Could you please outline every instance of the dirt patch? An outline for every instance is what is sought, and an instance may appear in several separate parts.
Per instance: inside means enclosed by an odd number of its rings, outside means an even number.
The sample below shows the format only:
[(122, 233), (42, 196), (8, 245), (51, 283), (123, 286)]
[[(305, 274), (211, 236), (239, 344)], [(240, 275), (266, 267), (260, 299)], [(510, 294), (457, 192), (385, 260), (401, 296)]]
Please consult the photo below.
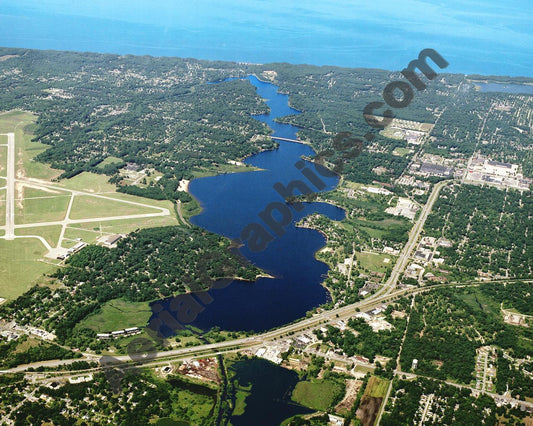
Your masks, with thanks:
[(357, 397), (357, 395), (363, 383), (364, 382), (360, 380), (348, 379), (346, 383), (346, 391), (345, 395), (343, 399), (335, 408), (336, 412), (340, 414), (346, 413), (350, 411)]
[(16, 195), (15, 196), (17, 209), (18, 208), (22, 210), (23, 208), (24, 190), (24, 186), (21, 182), (17, 182), (16, 181), (15, 186)]
[(19, 57), (19, 55), (4, 55), (0, 56), (0, 62), (1, 62), (5, 61), (11, 58)]
[(371, 426), (375, 423), (383, 398), (379, 397), (375, 397), (363, 396), (361, 400), (360, 405), (356, 413), (356, 417), (361, 420), (361, 421), (364, 426)]

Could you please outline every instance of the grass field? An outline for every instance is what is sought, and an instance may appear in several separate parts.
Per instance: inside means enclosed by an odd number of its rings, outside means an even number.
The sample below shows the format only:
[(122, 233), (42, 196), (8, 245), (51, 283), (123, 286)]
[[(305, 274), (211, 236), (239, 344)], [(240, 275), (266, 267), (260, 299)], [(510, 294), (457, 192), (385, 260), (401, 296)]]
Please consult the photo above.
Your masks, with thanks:
[(388, 389), (389, 384), (389, 380), (379, 378), (373, 375), (369, 380), (366, 387), (363, 395), (371, 397), (385, 397)]
[(252, 166), (245, 166), (247, 165), (242, 166), (229, 164), (222, 164), (224, 165), (219, 165), (215, 171), (206, 169), (200, 169), (194, 170), (192, 174), (193, 174), (194, 178), (199, 178), (217, 175), (227, 173), (236, 173), (245, 172), (258, 171), (262, 169)]
[(405, 156), (411, 153), (412, 151), (411, 149), (407, 148), (397, 147), (393, 152), (393, 154), (401, 156)]
[(471, 294), (461, 294), (457, 296), (464, 301), (469, 305), (476, 311), (482, 310), (486, 313), (489, 312), (493, 315), (498, 317), (501, 315), (500, 310), (500, 305), (496, 302), (485, 295), (477, 289), (473, 289)]
[(117, 157), (109, 156), (108, 156), (96, 167), (98, 168), (102, 168), (107, 165), (119, 163), (123, 163), (123, 160)]
[[(167, 209), (171, 210), (173, 209), (171, 201), (165, 200), (155, 200), (142, 197), (134, 196), (129, 194), (119, 193), (113, 192), (115, 193), (106, 193), (105, 196), (111, 198), (119, 200), (131, 201), (134, 202), (144, 204), (155, 207), (167, 208)], [(151, 213), (155, 212), (153, 210)]]
[(29, 289), (43, 274), (52, 272), (55, 268), (54, 266), (40, 261), (46, 250), (41, 241), (37, 239), (24, 238), (11, 241), (0, 240), (0, 258), (2, 261), (0, 264), (0, 296), (9, 300), (13, 299), (19, 296)]
[(357, 226), (357, 229), (365, 232), (372, 238), (377, 239), (381, 239), (387, 232), (387, 231), (379, 229), (377, 229), (361, 226)]
[(152, 213), (156, 213), (159, 211), (152, 208), (139, 206), (122, 202), (82, 195), (76, 195), (70, 213), (70, 219), (77, 219), (94, 218), (98, 217), (131, 215)]
[(21, 209), (18, 200), (15, 204), (15, 224), (21, 224), (58, 221), (64, 220), (70, 197), (62, 195), (58, 196), (53, 196), (52, 195), (43, 191), (39, 191), (47, 198), (25, 198), (22, 202), (22, 207)]
[[(0, 189), (0, 226), (6, 225), (5, 224), (5, 219), (6, 199), (5, 201), (6, 193), (6, 189)], [(0, 179), (0, 187), (1, 187), (5, 184), (4, 180)]]
[(237, 416), (244, 414), (246, 407), (246, 403), (245, 401), (248, 396), (251, 393), (240, 390), (237, 390), (235, 396), (235, 405), (232, 415)]
[(207, 418), (211, 412), (214, 404), (213, 400), (208, 396), (195, 393), (185, 389), (180, 389), (176, 398), (173, 399), (173, 405), (177, 412), (186, 411), (191, 425), (197, 425), (206, 424)]
[(71, 240), (75, 240), (80, 237), (84, 242), (91, 244), (92, 243), (96, 243), (97, 238), (104, 235), (108, 235), (105, 233), (100, 233), (99, 231), (85, 230), (80, 228), (78, 224), (73, 224), (67, 227), (65, 231), (63, 243), (63, 247), (66, 247), (66, 243)]
[(58, 225), (52, 226), (46, 226), (26, 228), (20, 228), (16, 230), (16, 235), (37, 235), (42, 237), (54, 248), (57, 244), (61, 231), (62, 226)]
[[(358, 252), (357, 251), (356, 256), (359, 266), (366, 269), (378, 272), (385, 272), (394, 265), (396, 257), (394, 256), (383, 254), (378, 254)], [(391, 259), (389, 263), (385, 263), (384, 260), (387, 259)]]
[(79, 226), (79, 228), (83, 230), (98, 231), (102, 230), (105, 233), (129, 233), (139, 228), (146, 228), (173, 225), (177, 225), (178, 223), (174, 216), (161, 216), (163, 217), (158, 217), (134, 219), (109, 221), (93, 222), (89, 222), (71, 225), (72, 230)]
[(116, 186), (107, 182), (109, 177), (103, 175), (99, 175), (87, 172), (83, 172), (70, 179), (60, 181), (58, 185), (70, 189), (84, 191), (92, 193), (98, 192), (99, 193), (110, 192), (115, 193)]
[[(7, 147), (5, 146), (0, 146), (0, 177), (6, 177), (7, 175), (7, 166), (6, 168), (7, 162)], [(6, 181), (0, 181), (0, 186), (4, 186), (5, 182)], [(4, 144), (1, 141), (0, 144)], [(6, 138), (5, 136), (0, 136)]]
[(78, 324), (77, 327), (84, 328), (89, 328), (99, 333), (113, 331), (131, 327), (142, 326), (146, 325), (151, 315), (151, 310), (147, 302), (131, 302), (120, 299), (115, 299), (105, 303), (97, 314), (91, 315)]
[(361, 365), (356, 365), (354, 369), (355, 372), (360, 373), (365, 373), (363, 374), (369, 373), (373, 373), (374, 369), (373, 368)]
[(296, 402), (308, 407), (318, 410), (327, 410), (333, 403), (336, 395), (338, 395), (343, 390), (341, 385), (335, 382), (328, 380), (315, 380), (311, 381), (302, 381), (297, 384), (292, 394), (292, 399)]

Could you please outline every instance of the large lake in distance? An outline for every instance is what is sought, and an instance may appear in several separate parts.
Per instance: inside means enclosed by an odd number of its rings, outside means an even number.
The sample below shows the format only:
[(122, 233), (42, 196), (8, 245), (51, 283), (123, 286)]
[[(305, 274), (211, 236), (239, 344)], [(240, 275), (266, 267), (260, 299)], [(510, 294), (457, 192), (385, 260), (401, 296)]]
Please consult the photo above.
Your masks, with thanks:
[[(276, 278), (262, 278), (253, 283), (234, 281), (226, 288), (210, 290), (213, 300), (191, 325), (204, 330), (217, 326), (226, 330), (262, 331), (286, 324), (304, 316), (306, 312), (330, 300), (329, 293), (321, 284), (328, 271), (327, 265), (315, 259), (315, 252), (325, 245), (325, 237), (317, 231), (294, 226), (300, 219), (315, 212), (325, 215), (334, 220), (342, 220), (345, 214), (343, 210), (328, 203), (305, 203), (305, 210), (298, 212), (292, 208), (293, 220), (282, 237), (276, 237), (263, 251), (253, 252), (245, 244), (240, 251), (246, 258)], [(205, 229), (232, 239), (240, 239), (242, 228), (251, 223), (263, 223), (258, 215), (269, 203), (285, 201), (273, 188), (275, 183), (287, 184), (298, 179), (307, 183), (311, 189), (316, 190), (294, 165), (303, 156), (311, 156), (315, 152), (306, 144), (281, 141), (278, 149), (262, 152), (246, 159), (246, 163), (264, 170), (258, 171), (220, 175), (192, 180), (189, 189), (191, 194), (199, 200), (203, 208), (202, 213), (192, 218), (191, 222)], [(271, 108), (270, 114), (253, 117), (270, 125), (274, 131), (273, 136), (295, 139), (298, 128), (291, 125), (276, 123), (274, 118), (299, 113), (288, 105), (288, 96), (277, 92), (277, 87), (259, 80), (253, 75), (246, 79), (256, 87), (259, 94)], [(321, 177), (328, 191), (338, 184), (338, 177)], [(315, 171), (313, 163), (305, 162), (308, 167)]]

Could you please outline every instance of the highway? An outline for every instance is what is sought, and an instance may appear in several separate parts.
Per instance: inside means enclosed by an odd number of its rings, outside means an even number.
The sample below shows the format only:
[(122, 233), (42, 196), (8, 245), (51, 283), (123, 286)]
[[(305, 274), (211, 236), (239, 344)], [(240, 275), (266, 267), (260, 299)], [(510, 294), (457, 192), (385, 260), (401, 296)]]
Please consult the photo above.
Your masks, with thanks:
[[(397, 290), (392, 293), (370, 299), (366, 299), (334, 310), (325, 311), (310, 318), (269, 331), (255, 336), (226, 341), (151, 353), (143, 354), (143, 365), (147, 362), (154, 362), (159, 359), (163, 360), (191, 358), (230, 352), (240, 349), (258, 349), (269, 342), (291, 334), (308, 330), (327, 323), (335, 322), (352, 317), (356, 312), (357, 307), (360, 311), (368, 311), (382, 304), (396, 299), (400, 297), (426, 292), (437, 288), (454, 286), (454, 284), (443, 284), (427, 287), (415, 287)], [(29, 368), (36, 368), (41, 366), (53, 367), (70, 363), (81, 360), (94, 361), (99, 358), (93, 354), (84, 354), (85, 358), (81, 358), (69, 360), (55, 360), (20, 366), (7, 370), (1, 370), (0, 374), (4, 373), (25, 371)], [(108, 364), (126, 364), (134, 362), (129, 355), (119, 355), (109, 360)], [(464, 287), (464, 283), (455, 285)]]
[(412, 252), (416, 248), (420, 234), (431, 211), (435, 202), (438, 198), (441, 189), (449, 183), (449, 181), (441, 181), (435, 185), (430, 195), (426, 204), (425, 204), (417, 221), (409, 233), (409, 239), (408, 241), (402, 250), (389, 278), (383, 287), (374, 294), (374, 296), (391, 293), (394, 289), (400, 276), (404, 271), (410, 260)]

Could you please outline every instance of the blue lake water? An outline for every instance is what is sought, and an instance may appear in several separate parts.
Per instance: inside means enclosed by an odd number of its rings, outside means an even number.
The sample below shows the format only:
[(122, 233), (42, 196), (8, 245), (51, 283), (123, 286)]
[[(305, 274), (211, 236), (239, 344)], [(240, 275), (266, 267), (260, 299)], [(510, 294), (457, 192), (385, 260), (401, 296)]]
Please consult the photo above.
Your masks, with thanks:
[[(343, 210), (326, 203), (305, 203), (302, 212), (290, 207), (292, 219), (279, 238), (257, 215), (271, 203), (277, 202), (285, 205), (283, 198), (272, 188), (277, 182), (286, 185), (295, 180), (301, 180), (317, 193), (317, 191), (294, 165), (302, 155), (309, 156), (315, 152), (308, 146), (298, 143), (281, 141), (278, 149), (263, 152), (246, 159), (247, 163), (265, 170), (261, 171), (221, 175), (193, 180), (189, 187), (191, 194), (199, 200), (203, 208), (202, 213), (190, 219), (195, 225), (232, 239), (241, 239), (242, 230), (248, 224), (257, 223), (275, 237), (263, 251), (252, 251), (246, 241), (240, 251), (250, 261), (276, 278), (262, 278), (254, 283), (235, 281), (225, 288), (210, 291), (213, 300), (191, 325), (207, 330), (215, 325), (227, 330), (248, 330), (261, 331), (285, 324), (304, 316), (307, 311), (328, 301), (329, 293), (321, 284), (328, 270), (327, 265), (314, 259), (315, 252), (325, 245), (325, 237), (317, 231), (296, 227), (295, 223), (303, 217), (315, 212), (323, 214), (334, 220), (341, 220), (345, 214)], [(297, 127), (273, 122), (276, 117), (299, 113), (288, 106), (288, 96), (277, 93), (277, 87), (251, 76), (247, 79), (256, 87), (259, 94), (271, 108), (270, 115), (254, 116), (274, 128), (274, 136), (296, 139)], [(336, 187), (339, 177), (320, 177), (328, 190)], [(316, 170), (312, 163), (304, 162), (309, 169)], [(278, 222), (281, 215), (272, 215)]]
[(161, 0), (154, 2), (143, 0), (94, 0), (83, 2), (64, 0), (3, 0), (0, 4), (0, 46), (162, 56), (173, 56), (260, 63), (281, 62), (378, 68), (400, 70), (424, 48), (435, 48), (450, 64), (446, 71), (472, 74), (533, 76), (533, 2), (526, 0), (503, 2), (499, 0), (451, 0), (443, 1), (421, 0), (383, 0), (372, 2), (329, 0), (314, 1), (258, 0), (199, 0), (184, 2)]
[(479, 83), (475, 82), (476, 86), (479, 86), (481, 92), (497, 92), (519, 94), (528, 94), (533, 95), (533, 85), (510, 84), (494, 83)]

